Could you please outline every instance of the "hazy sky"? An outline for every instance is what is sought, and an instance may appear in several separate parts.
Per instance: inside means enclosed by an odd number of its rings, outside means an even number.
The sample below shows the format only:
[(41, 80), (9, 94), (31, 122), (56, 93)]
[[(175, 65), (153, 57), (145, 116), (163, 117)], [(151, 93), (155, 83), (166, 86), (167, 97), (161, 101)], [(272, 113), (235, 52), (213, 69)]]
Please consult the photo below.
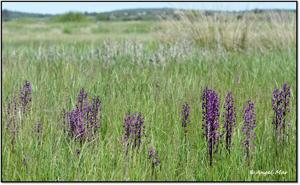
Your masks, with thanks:
[(59, 13), (64, 13), (70, 11), (74, 11), (85, 12), (83, 11), (92, 12), (101, 12), (121, 9), (142, 8), (169, 8), (192, 9), (196, 9), (219, 10), (246, 10), (258, 8), (259, 9), (296, 9), (296, 2), (237, 2), (239, 3), (233, 2), (192, 2), (190, 3), (182, 2), (126, 2), (122, 3), (118, 2), (61, 2), (2, 2), (2, 9), (14, 10), (17, 11), (37, 13), (48, 13), (52, 14)]

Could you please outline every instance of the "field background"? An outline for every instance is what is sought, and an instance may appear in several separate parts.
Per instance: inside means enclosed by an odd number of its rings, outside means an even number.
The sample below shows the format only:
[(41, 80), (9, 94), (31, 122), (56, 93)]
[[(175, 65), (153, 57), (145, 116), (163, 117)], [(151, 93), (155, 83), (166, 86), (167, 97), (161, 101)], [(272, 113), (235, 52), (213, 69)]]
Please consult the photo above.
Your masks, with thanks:
[[(251, 12), (242, 16), (222, 14), (204, 15), (203, 13), (179, 12), (180, 20), (105, 21), (89, 19), (71, 21), (58, 18), (49, 19), (29, 18), (3, 22), (2, 75), (2, 180), (7, 181), (187, 181), (296, 181), (296, 25), (295, 12)], [(236, 103), (237, 119), (237, 126), (234, 132), (232, 152), (229, 156), (221, 145), (211, 168), (208, 163), (206, 143), (202, 135), (201, 93), (206, 86), (215, 89), (219, 95), (222, 108), (227, 91), (232, 91)], [(99, 95), (103, 104), (101, 126), (98, 139), (84, 144), (81, 148), (78, 143), (70, 141), (63, 132), (61, 114), (63, 109), (69, 110), (75, 106), (77, 96), (81, 88), (85, 89), (90, 97)], [(276, 148), (272, 122), (273, 113), (271, 101), (274, 87), (281, 87), (285, 81), (291, 86), (291, 110), (288, 116), (289, 124), (289, 142), (280, 147), (279, 155), (274, 154)], [(20, 115), (21, 124), (14, 150), (10, 142), (10, 134), (6, 128), (6, 98), (17, 95), (25, 80), (30, 80), (33, 88), (31, 112), (26, 116)], [(123, 132), (123, 119), (128, 112), (141, 112), (145, 118), (145, 134), (140, 151), (125, 156), (122, 142)], [(248, 167), (244, 157), (242, 125), (243, 121), (243, 106), (249, 98), (254, 102), (257, 116), (255, 148), (252, 152), (253, 159)], [(186, 145), (184, 139), (180, 115), (182, 105), (185, 101), (190, 104), (191, 112)], [(156, 169), (156, 175), (151, 175), (151, 163), (148, 157), (148, 149), (151, 145), (157, 149), (161, 162), (160, 167)], [(288, 172), (284, 175), (250, 175), (250, 170), (273, 171), (279, 170)], [(39, 141), (34, 129), (37, 122), (41, 122), (43, 126), (42, 137)], [(80, 156), (76, 156), (76, 148), (81, 150)], [(223, 128), (223, 120), (220, 116), (220, 127)]]

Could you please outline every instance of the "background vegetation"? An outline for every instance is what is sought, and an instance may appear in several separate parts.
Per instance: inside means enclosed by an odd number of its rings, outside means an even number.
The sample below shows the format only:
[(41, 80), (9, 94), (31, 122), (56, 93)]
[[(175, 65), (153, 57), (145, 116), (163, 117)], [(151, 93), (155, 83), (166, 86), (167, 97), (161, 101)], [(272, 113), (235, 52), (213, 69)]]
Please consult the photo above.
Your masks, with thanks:
[[(2, 123), (2, 180), (7, 181), (146, 181), (154, 180), (173, 181), (296, 181), (296, 23), (295, 12), (290, 11), (229, 13), (220, 12), (214, 13), (189, 11), (185, 12), (179, 11), (176, 19), (120, 21), (104, 21), (98, 14), (95, 20), (76, 13), (71, 13), (45, 19), (27, 18), (3, 22), (3, 52), (2, 65), (3, 69), (2, 98), (17, 96), (25, 80), (29, 80), (33, 87), (31, 112), (26, 116), (20, 116), (21, 124), (14, 150), (10, 142), (11, 134), (6, 130), (7, 114), (3, 112)], [(215, 89), (220, 97), (220, 104), (222, 108), (226, 91), (232, 91), (237, 109), (237, 126), (234, 132), (232, 153), (228, 155), (221, 144), (213, 166), (209, 167), (206, 143), (202, 135), (201, 93), (206, 86)], [(75, 106), (77, 94), (82, 87), (92, 96), (99, 95), (103, 104), (101, 127), (98, 139), (91, 142), (84, 143), (82, 147), (77, 143), (69, 140), (67, 135), (63, 133), (61, 113), (63, 109), (70, 109)], [(284, 81), (291, 85), (291, 110), (288, 116), (289, 124), (289, 142), (282, 146), (277, 146), (274, 137), (272, 121), (273, 112), (271, 100), (274, 87), (281, 87)], [(132, 152), (126, 158), (122, 142), (123, 130), (123, 119), (128, 112), (141, 112), (145, 118), (145, 136), (142, 140), (142, 148), (137, 152)], [(243, 106), (249, 98), (255, 103), (257, 118), (255, 149), (249, 167), (245, 161), (242, 142)], [(191, 111), (191, 122), (188, 126), (187, 143), (183, 142), (183, 130), (181, 126), (180, 111), (184, 102), (190, 103)], [(150, 162), (147, 152), (152, 145), (156, 148), (161, 162), (160, 167), (156, 169), (156, 175), (152, 175)], [(284, 175), (251, 175), (249, 170), (262, 171), (280, 170), (288, 172)], [(42, 136), (39, 140), (34, 130), (38, 121), (43, 125)], [(2, 100), (2, 111), (7, 108), (6, 102)], [(276, 155), (275, 148), (280, 147), (280, 153)], [(221, 130), (223, 125), (221, 116), (220, 124)], [(75, 154), (78, 148), (81, 155)]]

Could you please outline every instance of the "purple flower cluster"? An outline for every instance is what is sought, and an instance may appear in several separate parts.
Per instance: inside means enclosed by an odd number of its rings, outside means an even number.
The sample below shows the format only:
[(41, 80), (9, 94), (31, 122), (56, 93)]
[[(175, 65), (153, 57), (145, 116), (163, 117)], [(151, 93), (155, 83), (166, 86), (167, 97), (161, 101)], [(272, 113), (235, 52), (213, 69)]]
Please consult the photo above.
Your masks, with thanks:
[(245, 135), (245, 139), (244, 144), (246, 156), (248, 159), (250, 154), (250, 149), (253, 145), (253, 141), (255, 138), (255, 134), (254, 129), (256, 126), (256, 117), (254, 103), (249, 100), (248, 101), (244, 110), (244, 124), (242, 130)]
[(143, 122), (144, 124), (144, 119), (141, 113), (137, 113), (130, 115), (130, 114), (125, 117), (124, 122), (124, 142), (126, 146), (126, 152), (128, 148), (128, 146), (130, 146), (133, 148), (138, 148), (140, 147), (142, 135), (143, 135), (144, 127)]
[(29, 107), (32, 100), (32, 90), (31, 85), (29, 81), (25, 81), (25, 83), (19, 93), (19, 97), (13, 96), (11, 100), (8, 98), (7, 102), (6, 113), (7, 119), (7, 123), (6, 125), (8, 130), (11, 132), (12, 136), (12, 144), (14, 144), (16, 135), (20, 126), (21, 126), (21, 117), (17, 115), (22, 112), (25, 116), (25, 113), (29, 111)]
[(70, 129), (70, 133), (68, 133), (72, 136), (70, 137), (81, 140), (84, 139), (85, 129), (85, 123), (83, 115), (83, 112), (78, 108), (76, 108), (69, 112), (68, 116)]
[(32, 100), (31, 94), (32, 96), (32, 90), (31, 85), (29, 81), (25, 81), (25, 83), (19, 93), (19, 98), (18, 98), (15, 96), (14, 95), (10, 101), (8, 98), (7, 102), (7, 106), (6, 110), (8, 123), (7, 122), (7, 127), (11, 127), (12, 125), (16, 125), (17, 115), (17, 113), (21, 110), (22, 113), (27, 113), (25, 112), (29, 111), (29, 107)]
[(23, 88), (20, 91), (19, 97), (20, 99), (20, 105), (23, 113), (24, 113), (29, 110), (30, 103), (32, 99), (31, 94), (32, 96), (32, 88), (30, 82), (26, 80), (24, 86), (23, 84)]
[(92, 101), (93, 102), (89, 103), (87, 93), (83, 90), (85, 89), (81, 89), (79, 94), (77, 98), (77, 103), (76, 108), (75, 108), (69, 112), (65, 113), (65, 119), (67, 123), (69, 135), (73, 138), (77, 140), (82, 141), (87, 139), (91, 139), (95, 137), (100, 126), (101, 101), (100, 101), (99, 97), (93, 97)]
[(189, 118), (190, 112), (190, 108), (188, 104), (186, 103), (185, 103), (182, 108), (181, 116), (182, 118), (182, 126), (184, 129), (184, 131), (185, 135), (187, 132), (187, 124), (191, 123), (190, 122)]
[(290, 95), (291, 97), (290, 91), (290, 87), (285, 83), (283, 86), (282, 90), (275, 88), (273, 92), (272, 105), (274, 111), (274, 115), (273, 122), (272, 122), (275, 126), (276, 135), (279, 140), (279, 136), (280, 137), (284, 138), (286, 126), (286, 118), (287, 114), (290, 110), (289, 106), (290, 100)]
[(82, 112), (87, 111), (88, 109), (88, 96), (86, 92), (85, 93), (84, 89), (81, 89), (77, 98), (77, 105), (76, 105), (78, 109)]
[(208, 143), (208, 149), (210, 160), (210, 165), (212, 165), (213, 151), (213, 149), (217, 150), (217, 144), (219, 135), (218, 131), (219, 125), (219, 99), (217, 93), (213, 90), (208, 89), (206, 88), (203, 92), (202, 99), (203, 101), (202, 105), (203, 115), (203, 124), (204, 134), (206, 139)]
[(89, 107), (87, 117), (89, 121), (90, 125), (89, 130), (90, 128), (92, 133), (93, 131), (94, 135), (99, 127), (100, 129), (100, 117), (99, 113), (101, 110), (101, 102), (99, 97), (93, 97), (92, 100), (91, 105)]
[(233, 97), (231, 92), (228, 92), (225, 98), (224, 110), (225, 110), (223, 114), (224, 121), (225, 139), (225, 143), (226, 149), (230, 152), (232, 137), (234, 127), (236, 124), (236, 116), (234, 102)]
[(7, 107), (6, 111), (7, 121), (7, 126), (6, 124), (7, 129), (12, 135), (12, 140), (11, 142), (13, 146), (15, 142), (15, 138), (18, 131), (19, 126), (18, 121), (18, 115), (17, 117), (19, 107), (18, 106), (18, 102), (16, 97), (12, 97), (14, 98), (11, 100), (7, 100)]
[(154, 168), (160, 164), (160, 160), (157, 152), (154, 147), (151, 147), (148, 152), (149, 159), (151, 159), (152, 167), (153, 168)]

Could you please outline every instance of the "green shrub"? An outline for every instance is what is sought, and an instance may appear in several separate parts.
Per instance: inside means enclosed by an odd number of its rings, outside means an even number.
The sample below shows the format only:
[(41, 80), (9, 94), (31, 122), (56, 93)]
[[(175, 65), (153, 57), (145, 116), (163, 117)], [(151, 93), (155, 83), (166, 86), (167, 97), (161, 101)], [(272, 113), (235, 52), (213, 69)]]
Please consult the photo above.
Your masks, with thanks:
[(60, 15), (53, 17), (53, 20), (57, 22), (86, 22), (91, 20), (90, 18), (81, 13), (75, 12), (70, 12), (62, 15)]
[(63, 30), (63, 33), (66, 34), (71, 34), (72, 33), (71, 29), (70, 29), (67, 27), (66, 26)]
[(109, 16), (107, 15), (101, 14), (99, 14), (96, 16), (96, 20), (99, 21), (108, 21), (109, 20)]

